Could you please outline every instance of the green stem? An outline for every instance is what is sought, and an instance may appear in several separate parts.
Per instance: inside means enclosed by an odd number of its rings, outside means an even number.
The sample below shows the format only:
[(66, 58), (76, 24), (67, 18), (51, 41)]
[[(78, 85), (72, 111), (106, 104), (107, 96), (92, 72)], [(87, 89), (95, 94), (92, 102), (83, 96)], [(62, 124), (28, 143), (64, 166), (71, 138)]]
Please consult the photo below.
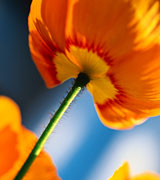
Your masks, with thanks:
[(89, 81), (89, 79), (87, 75), (83, 73), (80, 73), (75, 81), (75, 82), (72, 88), (62, 103), (59, 108), (54, 115), (50, 121), (48, 125), (44, 131), (43, 132), (33, 149), (29, 156), (28, 157), (26, 161), (14, 179), (15, 180), (21, 180), (24, 176), (28, 170), (35, 159), (39, 154), (43, 148), (44, 145), (59, 121), (71, 103), (80, 91)]

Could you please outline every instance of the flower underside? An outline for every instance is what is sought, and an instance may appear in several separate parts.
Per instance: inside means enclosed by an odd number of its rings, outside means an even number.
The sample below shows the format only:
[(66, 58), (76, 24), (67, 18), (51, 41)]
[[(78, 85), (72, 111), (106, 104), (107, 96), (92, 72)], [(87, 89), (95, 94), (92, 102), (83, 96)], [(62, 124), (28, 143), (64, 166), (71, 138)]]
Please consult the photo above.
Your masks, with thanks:
[(66, 53), (57, 52), (55, 57), (53, 59), (53, 63), (55, 64), (57, 72), (57, 79), (62, 82), (70, 78), (75, 78), (77, 77), (79, 73), (83, 73), (87, 75), (89, 77), (90, 81), (87, 85), (87, 89), (93, 94), (94, 99), (98, 104), (102, 104), (106, 102), (109, 99), (114, 99), (118, 91), (115, 87), (110, 78), (107, 74), (110, 67), (105, 60), (101, 59), (103, 58), (98, 55), (98, 53), (92, 51), (85, 48), (78, 47), (74, 45), (70, 45), (69, 50), (66, 50)]
[(34, 0), (31, 7), (31, 11), (29, 17), (29, 42), (32, 56), (35, 63), (46, 84), (50, 88), (55, 87), (70, 78), (77, 78), (79, 73), (84, 73), (91, 79), (86, 86), (93, 96), (96, 109), (101, 120), (106, 126), (117, 129), (125, 129), (141, 123), (148, 117), (159, 115), (160, 103), (160, 73), (159, 69), (160, 65), (159, 56), (160, 58), (159, 31), (160, 20), (159, 11), (159, 1), (155, 0), (140, 1), (136, 0), (131, 1), (117, 0), (116, 4), (111, 0), (99, 0), (91, 1), (87, 0), (75, 1), (39, 0)]

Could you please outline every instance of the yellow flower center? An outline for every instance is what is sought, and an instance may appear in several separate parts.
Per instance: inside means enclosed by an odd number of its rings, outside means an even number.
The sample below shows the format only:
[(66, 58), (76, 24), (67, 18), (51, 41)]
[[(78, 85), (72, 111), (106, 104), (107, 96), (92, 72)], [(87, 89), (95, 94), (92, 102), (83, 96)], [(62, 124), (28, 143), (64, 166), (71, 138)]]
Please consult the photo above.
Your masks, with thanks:
[(107, 75), (107, 73), (110, 67), (97, 53), (87, 49), (88, 48), (81, 48), (73, 45), (66, 51), (66, 55), (58, 52), (56, 55), (57, 55), (53, 60), (57, 70), (57, 79), (61, 81), (62, 82), (70, 78), (76, 78), (80, 72), (87, 74), (90, 79), (90, 81), (87, 85), (87, 89), (91, 92), (93, 96), (95, 101), (99, 104), (103, 104), (104, 103), (109, 99), (114, 99), (116, 94), (117, 94), (117, 90), (114, 86), (110, 79)]

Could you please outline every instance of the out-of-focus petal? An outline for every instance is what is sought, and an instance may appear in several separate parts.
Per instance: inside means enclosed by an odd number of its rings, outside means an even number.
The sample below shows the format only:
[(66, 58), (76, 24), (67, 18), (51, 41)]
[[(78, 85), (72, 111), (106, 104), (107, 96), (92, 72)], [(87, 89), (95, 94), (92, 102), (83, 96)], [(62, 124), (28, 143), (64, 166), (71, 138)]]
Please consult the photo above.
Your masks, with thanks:
[[(27, 158), (37, 140), (36, 136), (30, 131), (23, 127), (20, 123), (20, 111), (17, 105), (10, 99), (4, 96), (0, 96), (0, 117), (1, 121), (0, 126), (0, 177), (1, 180), (9, 180), (14, 178), (20, 168), (23, 164)], [(56, 171), (56, 169), (52, 162), (50, 157), (43, 150), (38, 157), (36, 159), (27, 173), (24, 179), (29, 180), (33, 180), (37, 178), (37, 177), (41, 180), (47, 179), (50, 180), (57, 180), (61, 179), (57, 176)], [(41, 172), (41, 176), (39, 177), (38, 171), (39, 172)]]
[(20, 127), (21, 120), (21, 116), (19, 108), (16, 103), (9, 98), (4, 96), (0, 96), (0, 131), (7, 127), (8, 127), (13, 130), (15, 131), (19, 131)]
[(9, 174), (7, 173), (12, 169), (14, 169), (15, 162), (19, 159), (19, 155), (20, 157), (18, 146), (17, 148), (19, 138), (18, 137), (17, 132), (14, 132), (12, 128), (9, 125), (7, 126), (1, 130), (0, 131), (0, 179), (5, 180), (5, 179), (7, 180), (7, 178), (2, 178), (5, 174)]
[(160, 180), (160, 176), (156, 174), (152, 173), (145, 173), (138, 175), (132, 177), (130, 176), (129, 167), (128, 163), (124, 163), (119, 169), (115, 171), (114, 175), (110, 178), (108, 179), (111, 180)]
[(129, 180), (130, 178), (129, 172), (129, 168), (128, 163), (124, 163), (118, 170), (116, 170), (114, 174), (109, 180)]
[(41, 180), (45, 180), (43, 179), (50, 180), (60, 180), (60, 179), (57, 175), (56, 169), (53, 165), (53, 163), (51, 159), (48, 155), (48, 154), (43, 151), (42, 151), (37, 159), (34, 161), (32, 166), (24, 178), (24, 180), (36, 180), (37, 177), (40, 177), (37, 179)]
[(152, 173), (148, 173), (150, 172), (146, 173), (134, 176), (134, 177), (130, 179), (132, 180), (160, 180), (160, 176), (156, 174)]
[[(21, 125), (20, 127), (21, 119), (21, 117), (19, 108), (11, 99), (4, 96), (0, 96), (0, 148), (0, 178), (11, 169), (12, 169), (15, 163), (19, 157), (19, 151), (17, 146), (19, 139), (18, 133), (20, 132)], [(11, 150), (12, 148), (12, 153), (10, 152)]]
[[(59, 180), (61, 179), (57, 176), (56, 167), (54, 166), (50, 156), (44, 151), (42, 151), (38, 157), (35, 160), (31, 166), (29, 170), (26, 175), (25, 174), (24, 180), (34, 180), (38, 177), (39, 180), (45, 180), (43, 179), (50, 180)], [(21, 153), (22, 153), (20, 161), (23, 163), (26, 159), (30, 151), (31, 151), (37, 140), (36, 136), (30, 131), (25, 128), (22, 128), (21, 133), (20, 142), (21, 140)], [(25, 138), (25, 142), (24, 144), (24, 140)], [(39, 175), (40, 172), (40, 177)]]

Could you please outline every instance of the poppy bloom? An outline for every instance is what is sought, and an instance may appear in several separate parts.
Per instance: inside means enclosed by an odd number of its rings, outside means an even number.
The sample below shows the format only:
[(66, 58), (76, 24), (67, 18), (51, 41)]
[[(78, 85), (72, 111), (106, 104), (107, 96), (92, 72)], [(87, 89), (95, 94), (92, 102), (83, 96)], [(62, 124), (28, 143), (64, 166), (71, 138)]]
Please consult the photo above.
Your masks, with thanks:
[(118, 170), (116, 170), (114, 174), (109, 180), (160, 180), (160, 176), (156, 174), (152, 173), (149, 172), (138, 175), (131, 177), (129, 171), (129, 167), (128, 163), (124, 163)]
[[(14, 178), (21, 166), (22, 166), (33, 147), (36, 142), (36, 136), (30, 131), (21, 125), (21, 118), (20, 111), (17, 105), (10, 99), (4, 96), (0, 96), (0, 151), (0, 179), (3, 180), (9, 180), (14, 179)], [(52, 180), (60, 180), (56, 173), (56, 169), (51, 160), (51, 159), (46, 152), (42, 151), (35, 161), (34, 162), (24, 178), (24, 180), (34, 180), (38, 178), (40, 180), (45, 180), (43, 179)], [(41, 172), (41, 174), (39, 177), (39, 172)]]
[(32, 56), (34, 61), (46, 84), (50, 88), (62, 83), (70, 78), (76, 78), (79, 73), (84, 73), (89, 77), (90, 81), (86, 86), (88, 90), (93, 96), (96, 109), (101, 120), (106, 126), (117, 129), (125, 129), (130, 128), (145, 121), (147, 117), (155, 116), (160, 114), (160, 0), (116, 0), (116, 2), (112, 0), (33, 0), (29, 16), (29, 43)]

